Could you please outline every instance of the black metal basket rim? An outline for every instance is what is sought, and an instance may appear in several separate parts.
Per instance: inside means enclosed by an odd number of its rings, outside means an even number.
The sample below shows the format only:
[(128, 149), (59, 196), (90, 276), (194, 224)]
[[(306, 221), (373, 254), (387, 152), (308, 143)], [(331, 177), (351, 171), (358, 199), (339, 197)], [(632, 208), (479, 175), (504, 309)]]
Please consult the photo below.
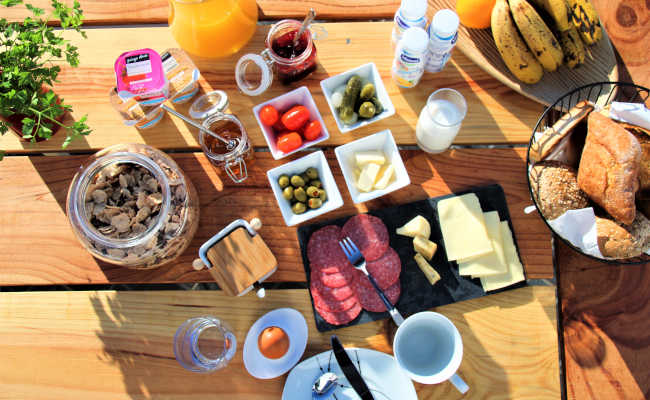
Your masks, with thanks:
[(636, 89), (638, 91), (644, 91), (650, 95), (650, 89), (630, 82), (621, 82), (605, 81), (603, 82), (596, 82), (578, 87), (568, 92), (561, 96), (552, 104), (546, 107), (533, 129), (526, 154), (526, 179), (528, 186), (530, 197), (534, 204), (537, 212), (554, 237), (558, 238), (573, 250), (589, 258), (603, 263), (614, 264), (627, 264), (631, 265), (640, 264), (644, 264), (650, 262), (650, 256), (646, 255), (623, 259), (600, 258), (586, 253), (581, 250), (555, 231), (550, 225), (542, 213), (533, 193), (528, 169), (531, 165), (530, 154), (530, 150), (533, 143), (535, 134), (538, 130), (545, 119), (548, 113), (555, 109), (558, 104), (566, 98), (578, 93), (583, 90), (599, 86), (612, 85), (609, 96), (611, 98), (613, 93), (620, 87), (627, 87)]

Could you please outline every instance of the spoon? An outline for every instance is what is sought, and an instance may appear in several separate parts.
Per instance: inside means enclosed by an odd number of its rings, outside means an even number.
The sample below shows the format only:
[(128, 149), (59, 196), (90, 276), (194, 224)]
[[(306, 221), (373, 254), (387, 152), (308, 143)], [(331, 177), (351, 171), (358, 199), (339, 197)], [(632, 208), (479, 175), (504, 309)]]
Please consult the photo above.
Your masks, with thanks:
[(231, 150), (236, 147), (237, 141), (233, 139), (227, 141), (225, 138), (193, 121), (182, 114), (177, 112), (169, 107), (164, 103), (161, 108), (173, 115), (181, 119), (187, 123), (195, 127), (201, 131), (206, 133), (218, 139), (226, 145), (227, 150)]
[(331, 393), (337, 386), (337, 382), (338, 378), (334, 373), (330, 372), (326, 372), (318, 377), (314, 382), (312, 386), (312, 399), (320, 399), (327, 398)]
[(314, 19), (316, 15), (315, 10), (311, 7), (308, 13), (303, 21), (301, 26), (294, 38), (293, 43), (294, 50), (297, 46), (300, 38), (304, 32), (309, 26)]

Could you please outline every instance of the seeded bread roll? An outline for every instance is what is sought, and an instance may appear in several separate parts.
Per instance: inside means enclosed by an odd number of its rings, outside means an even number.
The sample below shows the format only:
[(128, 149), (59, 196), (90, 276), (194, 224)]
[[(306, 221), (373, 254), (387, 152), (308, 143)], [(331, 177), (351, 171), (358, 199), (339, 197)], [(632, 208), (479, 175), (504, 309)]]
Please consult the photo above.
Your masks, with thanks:
[(642, 151), (638, 140), (624, 128), (599, 113), (591, 112), (588, 118), (588, 133), (579, 166), (577, 182), (580, 188), (594, 201), (602, 207), (619, 222), (629, 225), (634, 221), (636, 213), (635, 196), (639, 186), (638, 178)]
[(619, 259), (635, 257), (648, 250), (650, 234), (650, 220), (638, 212), (633, 224), (627, 226), (619, 224), (612, 220), (596, 217), (596, 221), (598, 241), (599, 248), (602, 254), (606, 257)]
[(639, 142), (642, 150), (642, 154), (639, 173), (640, 190), (650, 190), (650, 131), (641, 127), (625, 123), (619, 123), (619, 125), (623, 127), (635, 136)]
[(531, 185), (536, 202), (545, 218), (549, 220), (555, 219), (563, 214), (568, 210), (584, 208), (588, 206), (588, 199), (584, 192), (578, 187), (575, 170), (567, 166), (555, 161), (546, 161), (535, 164), (530, 172), (530, 177)]

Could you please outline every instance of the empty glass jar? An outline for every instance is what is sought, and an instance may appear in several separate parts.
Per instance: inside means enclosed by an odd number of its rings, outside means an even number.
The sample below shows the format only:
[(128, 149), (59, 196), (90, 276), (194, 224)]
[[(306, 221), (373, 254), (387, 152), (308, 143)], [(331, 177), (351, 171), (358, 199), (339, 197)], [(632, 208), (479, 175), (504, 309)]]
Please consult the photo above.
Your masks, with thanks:
[(174, 353), (177, 360), (183, 367), (190, 371), (205, 373), (213, 372), (226, 366), (235, 354), (237, 346), (236, 338), (228, 324), (212, 316), (203, 316), (187, 320), (179, 327), (174, 337)]

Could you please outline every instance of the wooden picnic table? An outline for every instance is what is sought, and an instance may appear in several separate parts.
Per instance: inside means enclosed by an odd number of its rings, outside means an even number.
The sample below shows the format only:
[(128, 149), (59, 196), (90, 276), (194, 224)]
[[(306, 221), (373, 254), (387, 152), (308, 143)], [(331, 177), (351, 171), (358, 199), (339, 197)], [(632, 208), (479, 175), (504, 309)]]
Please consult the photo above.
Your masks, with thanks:
[[(159, 126), (147, 132), (125, 127), (106, 99), (113, 82), (112, 63), (122, 51), (145, 47), (161, 50), (176, 46), (167, 27), (146, 25), (166, 23), (167, 0), (86, 0), (81, 2), (86, 14), (88, 40), (73, 39), (82, 54), (79, 69), (64, 68), (55, 91), (74, 107), (73, 119), (88, 114), (93, 134), (69, 145), (70, 154), (60, 153), (61, 136), (40, 144), (23, 143), (10, 134), (0, 137), (0, 147), (9, 154), (0, 165), (0, 205), (0, 286), (13, 287), (43, 285), (179, 283), (211, 281), (210, 275), (190, 267), (199, 245), (233, 219), (260, 217), (264, 224), (261, 233), (278, 260), (279, 268), (269, 281), (305, 283), (295, 228), (285, 227), (264, 173), (287, 160), (272, 160), (250, 108), (302, 84), (309, 88), (332, 136), (322, 145), (346, 205), (314, 221), (325, 220), (466, 189), (472, 186), (498, 182), (504, 189), (522, 259), (529, 279), (553, 279), (553, 268), (575, 272), (560, 275), (560, 296), (574, 298), (589, 290), (588, 279), (581, 291), (566, 292), (579, 278), (585, 260), (555, 240), (558, 250), (553, 255), (551, 234), (538, 216), (522, 212), (531, 202), (525, 177), (526, 144), (543, 107), (505, 87), (457, 50), (443, 72), (426, 75), (416, 90), (400, 90), (390, 80), (390, 22), (368, 22), (392, 17), (400, 1), (383, 0), (336, 1), (324, 3), (277, 0), (258, 0), (262, 19), (298, 18), (314, 5), (329, 37), (317, 44), (319, 68), (311, 76), (287, 88), (277, 83), (265, 94), (252, 99), (236, 91), (233, 65), (243, 52), (260, 52), (268, 25), (260, 25), (250, 44), (234, 57), (218, 60), (195, 60), (202, 73), (201, 90), (224, 89), (230, 97), (230, 110), (242, 120), (257, 151), (245, 184), (234, 185), (225, 174), (217, 173), (199, 150), (196, 131), (167, 115)], [(0, 293), (0, 348), (7, 357), (0, 370), (0, 389), (11, 398), (203, 398), (278, 398), (285, 380), (256, 381), (245, 372), (239, 351), (229, 368), (208, 376), (187, 373), (174, 361), (171, 344), (174, 331), (183, 320), (201, 314), (215, 314), (232, 324), (238, 339), (243, 339), (249, 326), (264, 313), (277, 307), (294, 307), (304, 314), (310, 329), (306, 357), (326, 350), (329, 335), (316, 333), (307, 289), (272, 290), (263, 301), (250, 296), (233, 300), (219, 292), (171, 291), (49, 291)], [(457, 324), (466, 348), (460, 373), (472, 387), (469, 398), (558, 398), (566, 391), (570, 398), (599, 398), (601, 381), (622, 399), (649, 393), (642, 361), (627, 369), (625, 362), (634, 356), (629, 350), (616, 352), (620, 340), (636, 350), (646, 342), (634, 342), (632, 336), (616, 335), (605, 341), (608, 357), (595, 357), (596, 365), (574, 361), (575, 351), (558, 348), (556, 322), (566, 320), (565, 302), (557, 316), (555, 288), (533, 286), (437, 308)], [(65, 200), (70, 181), (81, 162), (98, 149), (124, 142), (142, 142), (170, 152), (198, 189), (201, 207), (200, 227), (189, 249), (173, 264), (149, 271), (128, 270), (100, 262), (84, 250), (73, 235), (65, 214)], [(384, 129), (392, 129), (411, 179), (410, 186), (371, 202), (355, 205), (350, 201), (332, 147)], [(340, 134), (320, 90), (318, 81), (370, 61), (376, 63), (396, 110), (396, 115), (352, 133)], [(413, 148), (416, 118), (430, 92), (442, 86), (458, 89), (468, 101), (468, 114), (455, 143), (459, 147), (440, 155), (429, 155)], [(391, 322), (383, 321), (337, 330), (345, 345), (367, 347), (390, 353)], [(415, 385), (420, 398), (460, 398), (450, 384)], [(609, 305), (608, 315), (632, 315), (634, 321), (647, 321), (648, 309), (624, 304)], [(600, 320), (591, 319), (577, 330), (565, 323), (564, 345), (594, 332)], [(647, 69), (640, 67), (625, 53), (621, 57), (631, 76), (647, 77)], [(17, 7), (4, 18), (19, 19), (26, 13)], [(619, 51), (628, 44), (608, 30)], [(645, 281), (635, 274), (639, 302)], [(590, 301), (579, 307), (580, 316), (589, 315)], [(609, 265), (592, 268), (599, 273), (617, 268)], [(47, 7), (47, 0), (34, 0), (34, 5)], [(567, 370), (559, 370), (563, 352)], [(608, 368), (593, 369), (605, 359)], [(430, 0), (430, 18), (437, 2)], [(596, 4), (604, 14), (604, 0)], [(498, 145), (478, 149), (471, 145)], [(583, 355), (595, 349), (586, 345)]]

